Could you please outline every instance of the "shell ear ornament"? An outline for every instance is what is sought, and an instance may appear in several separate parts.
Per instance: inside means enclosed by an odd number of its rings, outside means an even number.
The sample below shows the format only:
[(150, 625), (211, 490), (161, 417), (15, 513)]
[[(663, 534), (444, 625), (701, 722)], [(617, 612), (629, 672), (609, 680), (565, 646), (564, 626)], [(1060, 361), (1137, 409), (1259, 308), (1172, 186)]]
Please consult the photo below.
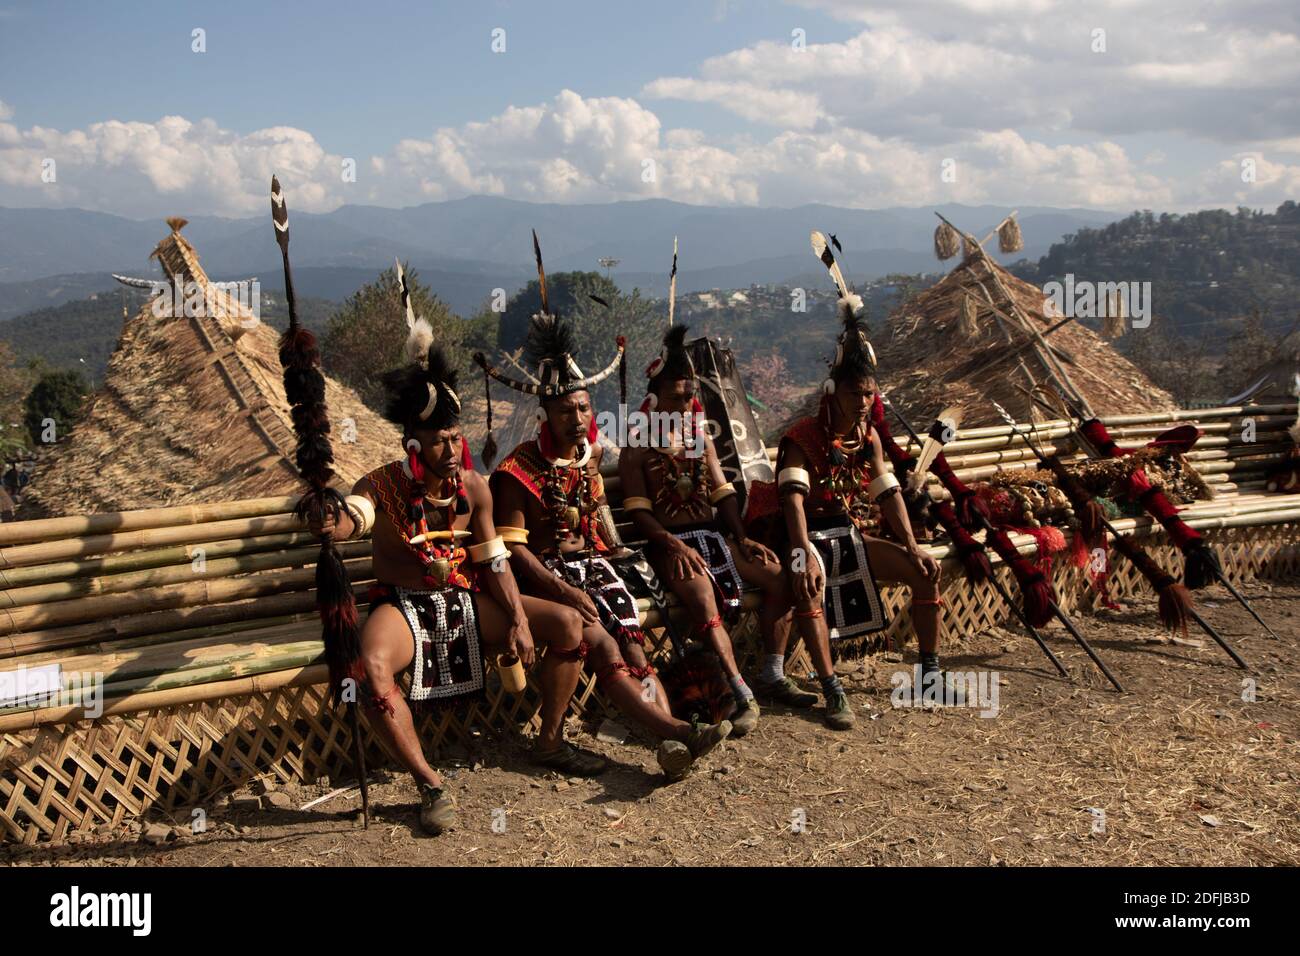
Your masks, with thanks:
[(422, 450), (422, 446), (419, 440), (413, 437), (406, 440), (404, 447), (409, 452), (414, 452), (418, 455)]
[(536, 419), (539, 425), (540, 425), (546, 422), (546, 414), (544, 410), (539, 407), (536, 412)]
[(657, 409), (658, 401), (657, 393), (651, 392), (647, 396), (646, 402), (648, 410), (652, 410)]
[(834, 395), (836, 386), (833, 378), (829, 377), (824, 380), (822, 389), (825, 395)]

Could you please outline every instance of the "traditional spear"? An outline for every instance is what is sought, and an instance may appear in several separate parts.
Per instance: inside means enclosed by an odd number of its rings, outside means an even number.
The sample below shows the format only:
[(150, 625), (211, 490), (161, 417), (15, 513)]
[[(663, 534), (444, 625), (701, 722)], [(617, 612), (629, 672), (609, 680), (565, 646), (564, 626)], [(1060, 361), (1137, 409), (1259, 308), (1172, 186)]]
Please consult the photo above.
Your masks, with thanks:
[[(1173, 542), (1185, 556), (1184, 582), (1191, 590), (1197, 590), (1217, 579), (1250, 614), (1275, 640), (1279, 637), (1226, 576), (1215, 553), (1199, 532), (1189, 526), (1178, 514), (1177, 510), (1160, 489), (1152, 486), (1144, 470), (1139, 467), (1127, 479), (1125, 494), (1160, 522)], [(1087, 409), (1072, 402), (1057, 392), (1051, 391), (1070, 415), (1070, 424), (1080, 445), (1089, 457), (1108, 459), (1123, 457), (1129, 453), (1117, 445), (1102, 422)], [(1076, 416), (1080, 424), (1073, 424)]]
[[(1118, 691), (1123, 692), (1122, 686), (1069, 618), (1058, 605), (1050, 584), (1040, 572), (1026, 573), (1024, 560), (1004, 530), (993, 525), (986, 510), (972, 506), (966, 508), (978, 529), (984, 530), (988, 542), (1015, 574), (1026, 599), (1025, 617), (1043, 623), (1055, 616)], [(958, 480), (941, 452), (935, 459), (931, 469), (955, 498), (962, 494), (974, 497), (974, 493)], [(919, 445), (920, 439), (895, 407), (891, 405), (898, 420)]]
[[(289, 325), (279, 344), (279, 355), (296, 438), (296, 465), (308, 488), (294, 509), (300, 521), (323, 521), (327, 515), (336, 521), (345, 511), (343, 497), (329, 483), (334, 475), (330, 430), (318, 347), (314, 334), (299, 323), (290, 266), (287, 206), (276, 176), (272, 176), (271, 207), (276, 240), (282, 254)], [(363, 825), (369, 827), (368, 781), (357, 700), (344, 701), (345, 680), (352, 680), (354, 691), (362, 684), (360, 629), (355, 598), (346, 567), (329, 534), (321, 535), (321, 546), (316, 569), (316, 600), (322, 623), (325, 654), (330, 674), (330, 693), (335, 702), (348, 704), (352, 734), (354, 767), (361, 788)]]
[(675, 301), (675, 295), (677, 275), (678, 241), (675, 235), (672, 264), (670, 272), (670, 283), (668, 307), (668, 325), (672, 326), (674, 321)]
[(1082, 521), (1095, 522), (1111, 534), (1117, 547), (1138, 569), (1158, 593), (1160, 619), (1171, 630), (1180, 627), (1186, 634), (1186, 619), (1189, 615), (1243, 670), (1249, 667), (1240, 656), (1197, 611), (1186, 587), (1159, 568), (1132, 537), (1121, 534), (1105, 516), (1099, 505), (1068, 471), (1057, 455), (1048, 456), (1022, 429), (1006, 409), (996, 402), (991, 402), (999, 415), (1026, 444), (1044, 466), (1053, 472), (1062, 491), (1066, 494)]
[[(968, 580), (973, 585), (985, 580), (993, 588), (1062, 676), (1072, 680), (1070, 673), (1046, 643), (1037, 629), (993, 572), (984, 545), (972, 536), (960, 523), (951, 505), (944, 501), (935, 501), (922, 486), (916, 491), (923, 499), (923, 511), (927, 510), (944, 529), (957, 552)], [(881, 437), (882, 445), (897, 473), (911, 471), (914, 476), (918, 470), (917, 463), (893, 438), (883, 417), (883, 408), (878, 420), (873, 406), (873, 426)], [(925, 447), (898, 411), (890, 404), (891, 408), (912, 437)], [(943, 422), (942, 415), (935, 424)]]

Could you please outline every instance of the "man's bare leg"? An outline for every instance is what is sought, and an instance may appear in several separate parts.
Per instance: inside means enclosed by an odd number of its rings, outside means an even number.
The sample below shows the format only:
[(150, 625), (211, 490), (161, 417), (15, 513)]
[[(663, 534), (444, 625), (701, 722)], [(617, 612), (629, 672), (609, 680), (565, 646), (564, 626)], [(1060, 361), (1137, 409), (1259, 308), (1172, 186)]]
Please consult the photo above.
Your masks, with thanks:
[(365, 623), (361, 637), (363, 665), (370, 694), (369, 698), (362, 701), (368, 711), (369, 723), (383, 745), (414, 778), (421, 798), (420, 825), (427, 832), (437, 836), (455, 824), (454, 805), (451, 799), (443, 795), (441, 778), (426, 761), (408, 704), (394, 678), (408, 668), (414, 657), (414, 639), (402, 613), (389, 603), (372, 610)]
[(627, 672), (628, 667), (614, 639), (599, 625), (588, 625), (583, 635), (590, 647), (588, 659), (597, 677), (598, 686), (626, 716), (663, 741), (657, 752), (658, 762), (670, 780), (680, 779), (687, 771), (694, 760), (712, 750), (731, 733), (731, 723), (725, 720), (713, 725), (693, 726), (672, 716), (667, 710), (662, 686), (656, 679), (648, 688)]
[[(644, 675), (642, 680), (649, 683), (651, 689), (648, 695), (652, 704), (657, 707), (666, 715), (671, 716), (671, 710), (666, 691), (657, 675), (649, 672), (649, 662), (643, 646), (629, 641), (619, 652), (621, 657), (629, 666)], [(600, 632), (607, 635), (603, 628), (599, 628)], [(643, 691), (647, 688), (643, 685)]]
[(728, 541), (738, 573), (745, 584), (762, 591), (762, 602), (759, 613), (759, 625), (764, 657), (755, 685), (764, 699), (804, 709), (817, 703), (816, 695), (803, 690), (785, 675), (784, 665), (793, 617), (794, 599), (784, 572), (778, 563), (755, 561), (733, 541)]
[(743, 737), (755, 728), (759, 715), (759, 709), (753, 705), (754, 695), (740, 673), (735, 657), (732, 638), (718, 611), (714, 582), (708, 575), (698, 574), (689, 579), (674, 579), (670, 569), (656, 554), (651, 556), (651, 561), (658, 576), (679, 599), (692, 625), (692, 637), (703, 642), (717, 654), (722, 671), (732, 689), (737, 711), (732, 715), (733, 737)]
[[(540, 714), (541, 724), (537, 744), (539, 750), (552, 751), (562, 745), (565, 714), (576, 689), (583, 664), (578, 653), (582, 638), (583, 623), (580, 614), (575, 610), (556, 603), (528, 596), (521, 596), (521, 601), (541, 660), (535, 667), (542, 694)], [(504, 612), (491, 600), (479, 598), (479, 616), (487, 652), (500, 652), (495, 640), (489, 643), (489, 637), (508, 633), (508, 620)], [(543, 646), (547, 653), (539, 654)]]
[(923, 677), (928, 674), (939, 672), (938, 654), (940, 639), (941, 605), (941, 585), (921, 572), (904, 548), (894, 543), (877, 539), (866, 539), (868, 559), (874, 572), (880, 580), (902, 583), (911, 591), (911, 619), (917, 638)]
[(394, 678), (411, 666), (414, 656), (414, 639), (403, 614), (394, 605), (384, 604), (372, 610), (365, 623), (361, 637), (362, 660), (373, 701), (361, 701), (367, 708), (370, 726), (385, 747), (414, 778), (417, 783), (441, 788), (441, 777), (426, 761), (407, 701)]

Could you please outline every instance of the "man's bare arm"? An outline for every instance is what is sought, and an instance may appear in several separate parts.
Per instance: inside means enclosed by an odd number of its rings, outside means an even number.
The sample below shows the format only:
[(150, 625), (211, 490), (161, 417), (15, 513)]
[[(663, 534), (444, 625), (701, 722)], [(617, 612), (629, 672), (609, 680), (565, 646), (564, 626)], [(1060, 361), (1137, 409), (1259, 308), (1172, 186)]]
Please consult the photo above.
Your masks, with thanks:
[[(526, 543), (513, 541), (508, 543), (511, 557), (510, 562), (519, 580), (534, 593), (540, 596), (555, 599), (559, 597), (560, 580), (545, 567)], [(496, 527), (517, 528), (526, 528), (526, 492), (514, 477), (499, 472), (503, 476), (497, 480), (494, 497), (493, 518)]]

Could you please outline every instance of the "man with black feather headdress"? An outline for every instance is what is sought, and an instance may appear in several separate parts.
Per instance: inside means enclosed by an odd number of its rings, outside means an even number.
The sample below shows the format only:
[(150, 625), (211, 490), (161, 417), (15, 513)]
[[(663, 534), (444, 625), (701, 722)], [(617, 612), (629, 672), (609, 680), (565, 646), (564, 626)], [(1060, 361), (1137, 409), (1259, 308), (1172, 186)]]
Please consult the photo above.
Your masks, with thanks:
[[(645, 419), (640, 433), (631, 435), (618, 460), (625, 508), (635, 526), (647, 538), (646, 558), (688, 611), (696, 636), (716, 654), (738, 709), (732, 716), (733, 736), (744, 736), (757, 725), (760, 710), (736, 663), (728, 628), (740, 611), (742, 582), (761, 589), (765, 597), (759, 620), (765, 649), (783, 658), (792, 601), (778, 558), (767, 547), (749, 537), (742, 522), (735, 486), (727, 481), (711, 439), (699, 425), (703, 414), (694, 364), (685, 345), (686, 325), (674, 324), (664, 334), (662, 351), (646, 370), (648, 394), (640, 410)], [(794, 706), (811, 706), (817, 698), (787, 682), (773, 685), (772, 696)]]
[[(766, 521), (773, 544), (783, 560), (795, 597), (795, 618), (821, 682), (830, 727), (847, 730), (854, 722), (854, 714), (832, 665), (832, 644), (840, 657), (865, 653), (872, 636), (889, 624), (876, 585), (876, 577), (908, 585), (912, 596), (911, 616), (917, 635), (924, 676), (938, 671), (940, 605), (939, 564), (917, 544), (896, 477), (885, 467), (882, 446), (869, 418), (876, 395), (875, 356), (861, 318), (863, 300), (850, 292), (838, 299), (837, 312), (843, 327), (816, 415), (796, 422), (781, 439), (778, 450), (775, 514), (754, 506), (763, 496), (755, 494), (747, 519), (753, 527)], [(854, 521), (864, 502), (875, 501), (898, 543), (863, 536)]]
[[(368, 473), (355, 484), (341, 519), (313, 523), (313, 530), (342, 541), (372, 532), (375, 584), (370, 592), (370, 612), (361, 635), (360, 682), (372, 729), (415, 779), (421, 795), (420, 824), (431, 833), (440, 833), (454, 824), (453, 801), (444, 793), (440, 776), (426, 761), (410, 707), (448, 702), (484, 689), (484, 656), (510, 655), (529, 668), (536, 661), (535, 641), (547, 647), (538, 672), (543, 699), (537, 753), (564, 755), (566, 772), (590, 777), (604, 770), (605, 760), (564, 742), (563, 717), (581, 674), (582, 619), (567, 608), (519, 594), (504, 543), (494, 524), (492, 497), (486, 480), (474, 471), (461, 429), (456, 379), (426, 320), (414, 318), (399, 264), (410, 335), (406, 344), (410, 363), (385, 374), (386, 417), (402, 428), (406, 456)], [(409, 672), (411, 685), (404, 695), (396, 679)]]
[(532, 316), (525, 349), (528, 360), (536, 367), (535, 382), (522, 382), (504, 374), (479, 353), (474, 356), (487, 376), (511, 388), (540, 398), (538, 438), (520, 444), (496, 468), (491, 477), (497, 526), (510, 548), (514, 567), (526, 592), (577, 610), (582, 615), (584, 651), (600, 688), (623, 712), (662, 740), (656, 757), (670, 781), (684, 776), (695, 759), (716, 747), (731, 731), (731, 723), (688, 723), (672, 716), (665, 691), (647, 658), (635, 600), (609, 558), (620, 546), (599, 470), (602, 454), (589, 389), (624, 365), (625, 342), (619, 337), (616, 357), (600, 372), (587, 377), (574, 361), (575, 344), (572, 328), (564, 318), (549, 314), (540, 254), (537, 250), (543, 312)]

